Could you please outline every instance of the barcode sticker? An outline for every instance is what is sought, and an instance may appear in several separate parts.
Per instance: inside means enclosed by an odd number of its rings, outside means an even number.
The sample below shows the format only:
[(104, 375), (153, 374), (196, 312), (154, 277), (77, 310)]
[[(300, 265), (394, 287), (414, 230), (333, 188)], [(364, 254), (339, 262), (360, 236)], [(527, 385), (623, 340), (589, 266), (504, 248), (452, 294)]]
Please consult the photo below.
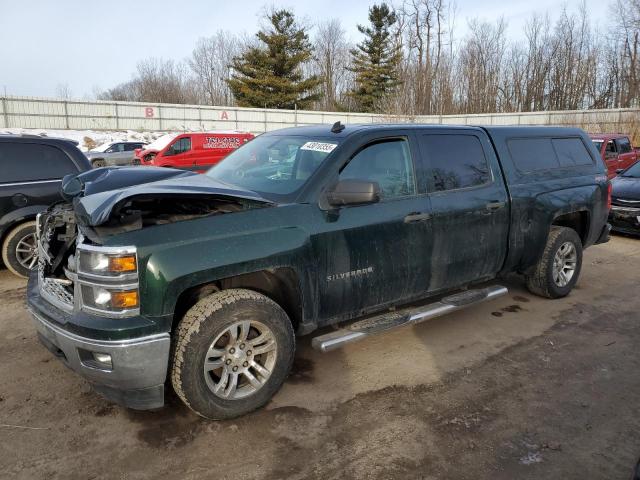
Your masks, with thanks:
[(307, 142), (299, 148), (302, 150), (308, 150), (329, 153), (338, 145), (333, 143), (313, 142)]

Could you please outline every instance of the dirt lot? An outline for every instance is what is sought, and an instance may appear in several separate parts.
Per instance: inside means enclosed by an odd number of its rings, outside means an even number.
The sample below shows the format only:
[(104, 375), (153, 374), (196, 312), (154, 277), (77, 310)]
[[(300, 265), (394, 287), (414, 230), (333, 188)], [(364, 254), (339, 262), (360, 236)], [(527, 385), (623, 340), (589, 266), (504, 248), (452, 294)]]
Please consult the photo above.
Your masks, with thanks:
[(518, 277), (506, 282), (511, 295), (478, 308), (362, 341), (342, 350), (322, 355), (311, 350), (309, 338), (301, 339), (293, 374), (269, 407), (233, 422), (208, 422), (197, 418), (175, 400), (160, 412), (133, 412), (108, 404), (39, 345), (23, 303), (25, 285), (2, 270), (0, 276), (0, 472), (2, 478), (140, 479), (145, 478), (295, 479), (412, 478), (499, 479), (528, 478), (627, 479), (640, 449), (640, 289), (640, 240), (615, 236), (610, 243), (587, 250), (579, 287), (567, 298), (553, 302), (528, 295)]

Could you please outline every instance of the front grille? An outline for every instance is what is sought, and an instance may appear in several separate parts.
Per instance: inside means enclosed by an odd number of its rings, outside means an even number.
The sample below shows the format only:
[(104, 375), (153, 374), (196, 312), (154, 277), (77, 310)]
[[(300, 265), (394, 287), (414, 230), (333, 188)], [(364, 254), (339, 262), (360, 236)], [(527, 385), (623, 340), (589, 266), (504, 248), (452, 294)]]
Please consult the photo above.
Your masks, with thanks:
[[(70, 291), (59, 281), (55, 279), (44, 277), (44, 265), (39, 262), (38, 271), (39, 287), (41, 295), (48, 301), (54, 305), (66, 311), (73, 311), (74, 297), (72, 291)], [(67, 288), (73, 289), (73, 285)]]
[(622, 207), (636, 208), (640, 208), (640, 200), (633, 200), (615, 197), (612, 197), (612, 205), (616, 205)]

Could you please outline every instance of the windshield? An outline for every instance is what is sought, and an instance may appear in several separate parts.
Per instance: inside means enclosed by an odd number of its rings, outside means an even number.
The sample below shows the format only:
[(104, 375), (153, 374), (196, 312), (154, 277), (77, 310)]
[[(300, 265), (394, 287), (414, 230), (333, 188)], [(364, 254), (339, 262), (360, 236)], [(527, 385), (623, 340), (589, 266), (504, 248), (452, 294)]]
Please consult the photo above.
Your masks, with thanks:
[(104, 152), (115, 142), (108, 142), (103, 144), (89, 151), (94, 152)]
[(155, 150), (159, 151), (165, 148), (178, 134), (166, 134), (153, 141), (153, 142), (143, 147), (144, 149), (149, 150)]
[(339, 143), (337, 139), (310, 138), (305, 136), (288, 136), (267, 135), (256, 138), (233, 152), (222, 161), (210, 169), (206, 174), (214, 179), (256, 192), (268, 199), (279, 200), (286, 200), (298, 191)]
[(640, 178), (640, 161), (639, 161), (629, 168), (623, 173), (620, 176), (625, 177)]
[(597, 152), (601, 152), (602, 147), (603, 143), (603, 141), (601, 140), (594, 140), (593, 143), (596, 148), (599, 151)]

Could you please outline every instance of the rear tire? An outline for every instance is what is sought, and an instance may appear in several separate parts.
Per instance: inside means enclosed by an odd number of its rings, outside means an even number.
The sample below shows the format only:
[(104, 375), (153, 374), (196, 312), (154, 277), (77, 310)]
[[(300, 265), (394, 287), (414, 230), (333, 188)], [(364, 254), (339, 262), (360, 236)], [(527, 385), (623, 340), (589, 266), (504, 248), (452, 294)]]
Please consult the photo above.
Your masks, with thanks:
[(21, 224), (15, 227), (9, 232), (4, 241), (2, 247), (2, 259), (4, 264), (11, 272), (20, 277), (27, 278), (31, 269), (37, 266), (36, 233), (36, 221), (30, 221)]
[(172, 356), (171, 381), (175, 392), (188, 407), (200, 416), (214, 420), (235, 418), (265, 405), (280, 388), (290, 371), (293, 361), (295, 349), (295, 337), (290, 319), (280, 306), (267, 297), (254, 291), (242, 289), (231, 289), (215, 293), (201, 300), (188, 311), (180, 322), (175, 333), (175, 343)]
[(571, 228), (556, 226), (552, 226), (547, 241), (544, 251), (532, 274), (526, 276), (527, 287), (531, 293), (548, 298), (560, 298), (569, 294), (577, 282), (581, 269), (583, 253), (582, 243), (577, 233)]

